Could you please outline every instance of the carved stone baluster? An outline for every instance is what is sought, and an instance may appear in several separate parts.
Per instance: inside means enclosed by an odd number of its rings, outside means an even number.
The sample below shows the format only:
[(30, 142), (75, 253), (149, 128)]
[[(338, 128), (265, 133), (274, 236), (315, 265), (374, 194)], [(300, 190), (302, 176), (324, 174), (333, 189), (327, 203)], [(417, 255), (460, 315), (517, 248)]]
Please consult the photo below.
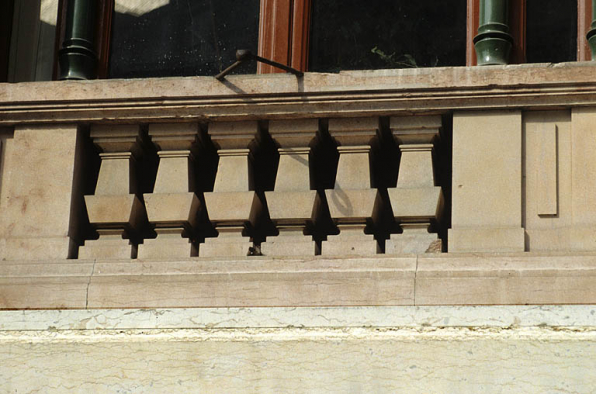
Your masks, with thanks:
[(345, 119), (329, 119), (329, 132), (338, 144), (339, 160), (334, 189), (325, 191), (331, 215), (341, 234), (329, 236), (327, 241), (324, 241), (321, 250), (322, 255), (369, 255), (376, 254), (379, 250), (378, 242), (373, 235), (365, 234), (365, 228), (376, 220), (381, 208), (381, 200), (377, 189), (372, 187), (370, 162), (371, 142), (377, 135), (379, 124), (378, 118), (349, 118)]
[(142, 153), (139, 126), (131, 125), (109, 126), (92, 126), (90, 135), (94, 143), (101, 151), (100, 155), (101, 163), (95, 194), (84, 196), (90, 222), (100, 235), (98, 240), (87, 240), (79, 250), (79, 258), (101, 258), (124, 259), (135, 258), (137, 251), (137, 237), (139, 228), (146, 223), (146, 215), (144, 205), (137, 195), (137, 185), (135, 173), (135, 159)]
[(401, 158), (397, 184), (396, 188), (388, 188), (388, 193), (395, 218), (403, 230), (403, 234), (392, 234), (386, 242), (386, 254), (437, 252), (441, 252), (441, 242), (435, 233), (429, 233), (430, 224), (435, 222), (440, 218), (443, 208), (443, 196), (441, 187), (436, 186), (434, 174), (433, 157), (434, 141), (438, 139), (441, 126), (441, 116), (416, 116), (414, 117), (391, 117), (390, 122), (390, 129), (399, 146), (401, 153)]
[(157, 239), (147, 239), (139, 248), (138, 258), (181, 258), (194, 256), (198, 254), (195, 230), (200, 202), (195, 192), (194, 152), (196, 151), (196, 142), (199, 130), (198, 123), (189, 124), (155, 124), (149, 126), (149, 135), (157, 148), (160, 161), (153, 193), (143, 195), (146, 207), (149, 222), (153, 225), (157, 234)]
[(213, 142), (218, 149), (219, 161), (213, 192), (204, 193), (207, 212), (210, 220), (219, 234), (217, 238), (207, 238), (201, 247), (199, 256), (206, 257), (229, 256), (233, 257), (246, 256), (253, 245), (248, 235), (251, 231), (262, 211), (263, 205), (259, 197), (254, 190), (252, 174), (252, 157), (249, 145), (255, 138), (259, 130), (258, 122), (254, 121), (245, 121), (241, 122), (221, 122), (209, 124), (208, 132)]
[(304, 234), (308, 226), (312, 225), (317, 207), (320, 202), (316, 190), (310, 190), (309, 152), (310, 153), (309, 143), (315, 136), (318, 129), (318, 119), (308, 119), (304, 120), (269, 121), (269, 133), (279, 146), (278, 150), (280, 157), (274, 191), (265, 192), (267, 202), (271, 219), (279, 231), (279, 235), (271, 238), (260, 246), (263, 255), (279, 256), (302, 255), (314, 255), (316, 251), (316, 244), (311, 237)]

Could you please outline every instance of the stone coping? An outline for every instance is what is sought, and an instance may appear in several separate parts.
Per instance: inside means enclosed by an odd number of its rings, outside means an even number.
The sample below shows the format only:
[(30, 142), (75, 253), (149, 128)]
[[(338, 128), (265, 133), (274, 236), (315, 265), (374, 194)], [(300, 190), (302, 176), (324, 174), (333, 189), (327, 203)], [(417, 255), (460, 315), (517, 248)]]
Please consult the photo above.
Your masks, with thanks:
[(343, 258), (276, 259), (256, 258), (210, 260), (197, 258), (179, 261), (144, 261), (140, 260), (112, 261), (73, 260), (29, 262), (5, 261), (0, 264), (0, 309), (69, 309), (136, 308), (245, 307), (298, 307), (463, 305), (596, 304), (596, 254), (519, 253), (515, 254), (465, 254), (415, 255), (399, 257)]
[(596, 67), (592, 61), (554, 64), (531, 64), (503, 66), (431, 68), (363, 71), (347, 71), (336, 74), (308, 73), (302, 78), (287, 74), (249, 75), (229, 76), (223, 83), (211, 77), (186, 77), (116, 80), (34, 82), (30, 83), (0, 84), (0, 125), (11, 125), (23, 123), (90, 122), (149, 122), (195, 120), (199, 121), (332, 117), (375, 116), (409, 114), (413, 112), (430, 113), (445, 113), (455, 109), (520, 108), (537, 109), (592, 105), (596, 105)]
[(394, 307), (384, 306), (370, 307), (238, 308), (189, 308), (167, 309), (105, 309), (83, 310), (40, 310), (0, 311), (0, 331), (75, 330), (192, 329), (282, 328), (356, 328), (360, 327), (434, 328), (466, 327), (485, 328), (556, 327), (596, 327), (596, 305), (534, 305), (530, 306), (409, 306)]

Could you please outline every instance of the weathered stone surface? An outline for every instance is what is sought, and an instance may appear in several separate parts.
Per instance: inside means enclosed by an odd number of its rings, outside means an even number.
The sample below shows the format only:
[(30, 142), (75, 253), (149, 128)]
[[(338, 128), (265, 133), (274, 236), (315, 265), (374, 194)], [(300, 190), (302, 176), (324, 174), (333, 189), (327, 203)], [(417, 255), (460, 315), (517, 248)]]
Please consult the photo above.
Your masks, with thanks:
[(435, 233), (429, 233), (426, 225), (422, 226), (418, 225), (415, 229), (408, 229), (408, 225), (404, 225), (404, 232), (401, 234), (391, 234), (390, 239), (386, 240), (385, 245), (385, 254), (389, 255), (400, 254), (441, 253), (442, 242)]
[(134, 228), (139, 225), (139, 219), (143, 214), (144, 208), (142, 203), (136, 195), (132, 194), (124, 194), (120, 195), (89, 195), (85, 196), (85, 201), (90, 222), (99, 226), (111, 224), (129, 228)]
[(78, 213), (82, 200), (79, 182), (81, 173), (77, 171), (80, 165), (80, 136), (77, 126), (67, 125), (49, 126), (38, 126), (16, 127), (13, 138), (5, 141), (1, 179), (2, 183), (0, 206), (0, 238), (4, 239), (0, 257), (7, 260), (22, 259), (32, 260), (50, 258), (65, 258), (73, 256), (76, 252), (78, 219), (73, 214)]
[[(59, 305), (63, 308), (80, 308), (82, 304), (92, 308), (276, 306), (356, 305), (405, 305), (560, 304), (596, 304), (596, 255), (567, 255), (554, 252), (538, 254), (521, 253), (509, 254), (423, 254), (398, 257), (377, 255), (373, 257), (287, 257), (282, 259), (263, 256), (239, 257), (133, 260), (95, 260), (75, 260), (41, 261), (33, 266), (22, 261), (4, 262), (0, 267), (0, 309), (27, 308), (52, 308), (60, 298), (58, 293), (49, 299), (45, 290), (58, 292), (69, 288), (68, 283), (76, 277), (89, 291), (75, 292)], [(200, 244), (201, 252), (207, 244)]]
[(421, 187), (417, 188), (389, 188), (387, 191), (391, 202), (394, 218), (409, 220), (409, 221), (416, 220), (418, 221), (423, 220), (429, 221), (438, 217), (443, 209), (444, 200), (441, 187)]
[(449, 251), (454, 252), (525, 251), (525, 244), (522, 226), (522, 119), (520, 111), (486, 111), (454, 114), (453, 135), (452, 229), (449, 235)]
[(155, 239), (145, 239), (142, 244), (138, 244), (138, 251), (137, 258), (142, 260), (169, 259), (181, 259), (199, 255), (198, 254), (198, 247), (188, 238), (182, 236), (178, 230), (172, 233), (158, 233), (158, 237)]
[(368, 218), (372, 218), (381, 201), (377, 189), (343, 190), (345, 189), (327, 189), (325, 192), (332, 219), (333, 217), (340, 221), (347, 220), (349, 221), (359, 219), (363, 221)]
[[(537, 394), (560, 392), (591, 393), (596, 382), (593, 371), (596, 366), (596, 342), (594, 308), (589, 306), (536, 308), (530, 307), (439, 308), (274, 308), (186, 310), (100, 310), (75, 312), (61, 311), (24, 311), (13, 317), (11, 312), (0, 313), (0, 389), (7, 391), (29, 391), (62, 392), (66, 391), (108, 393), (116, 391), (170, 393), (174, 391), (310, 393), (314, 392), (441, 393), (515, 392)], [(8, 321), (8, 328), (2, 328), (2, 321)]]
[(193, 226), (196, 224), (198, 211), (200, 207), (200, 201), (195, 193), (152, 193), (143, 195), (149, 221), (155, 225), (162, 225), (173, 224), (180, 225), (184, 223)]
[(78, 256), (79, 259), (95, 259), (99, 258), (108, 259), (116, 259), (120, 260), (127, 259), (132, 259), (137, 257), (138, 246), (134, 243), (127, 239), (122, 238), (122, 234), (118, 233), (116, 234), (103, 234), (101, 239), (95, 240), (87, 240), (79, 247)]
[(261, 244), (261, 254), (264, 256), (296, 256), (314, 256), (317, 252), (318, 249), (316, 244), (309, 235), (304, 235), (302, 231), (296, 231), (296, 236), (290, 233), (268, 238), (267, 241)]
[(204, 193), (205, 201), (210, 220), (214, 223), (224, 222), (228, 221), (241, 223), (246, 222), (253, 222), (261, 207), (261, 202), (257, 195), (254, 191), (247, 191), (245, 192), (210, 192)]
[(281, 191), (265, 192), (267, 202), (270, 216), (272, 219), (282, 221), (295, 219), (299, 221), (314, 220), (315, 207), (318, 197), (316, 190), (305, 190), (303, 191), (293, 191), (285, 192)]

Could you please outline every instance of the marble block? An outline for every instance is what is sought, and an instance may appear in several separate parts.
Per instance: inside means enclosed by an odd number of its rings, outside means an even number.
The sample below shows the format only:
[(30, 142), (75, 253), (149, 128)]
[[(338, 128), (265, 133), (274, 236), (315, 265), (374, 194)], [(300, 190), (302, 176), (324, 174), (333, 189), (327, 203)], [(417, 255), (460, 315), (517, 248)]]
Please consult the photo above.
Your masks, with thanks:
[(137, 196), (133, 194), (125, 195), (89, 195), (85, 196), (85, 201), (90, 222), (95, 225), (101, 226), (108, 225), (111, 227), (117, 225), (131, 229), (136, 228), (139, 224), (144, 212), (143, 204)]
[(260, 212), (262, 204), (257, 194), (253, 191), (239, 192), (204, 192), (205, 204), (209, 217), (210, 221), (216, 223), (230, 221), (236, 222), (253, 221)]
[(205, 193), (205, 203), (211, 223), (214, 225), (219, 234), (217, 238), (206, 238), (205, 243), (200, 246), (200, 257), (215, 257), (224, 256), (235, 257), (246, 256), (250, 251), (253, 246), (250, 237), (242, 235), (244, 231), (255, 223), (263, 208), (262, 202), (258, 195), (253, 191), (248, 191), (244, 192), (213, 192)]
[(250, 237), (232, 236), (228, 237), (221, 232), (217, 238), (206, 238), (204, 243), (200, 245), (200, 257), (241, 257), (249, 255), (253, 247), (253, 243), (250, 241)]
[(0, 158), (0, 239), (5, 239), (1, 244), (0, 259), (12, 260), (17, 259), (33, 260), (48, 258), (71, 258), (76, 254), (77, 232), (80, 219), (78, 213), (82, 203), (81, 180), (84, 175), (80, 170), (82, 153), (82, 133), (76, 124), (59, 125), (31, 125), (25, 126), (17, 124), (14, 129), (14, 138), (4, 140)]
[(138, 244), (138, 259), (169, 259), (186, 258), (198, 255), (198, 248), (189, 238), (185, 238), (180, 235), (179, 231), (174, 232), (176, 233), (168, 234), (159, 233), (157, 239), (145, 239), (142, 244)]
[(319, 202), (317, 190), (305, 190), (303, 191), (267, 191), (265, 193), (269, 214), (272, 220), (287, 220), (310, 221), (314, 219), (315, 208)]
[(196, 224), (198, 211), (200, 207), (200, 202), (195, 193), (165, 193), (161, 194), (144, 194), (143, 197), (145, 204), (149, 221), (153, 224), (158, 226), (170, 223), (179, 225), (186, 224), (193, 226)]
[(279, 191), (265, 192), (270, 216), (272, 220), (279, 232), (279, 235), (274, 237), (268, 237), (267, 241), (261, 244), (261, 254), (269, 256), (296, 256), (301, 255), (308, 256), (317, 254), (317, 249), (316, 244), (312, 239), (310, 235), (305, 235), (304, 232), (308, 225), (312, 223), (319, 208), (320, 202), (317, 191), (311, 190), (284, 192)]
[(400, 219), (406, 220), (421, 219), (437, 219), (441, 214), (444, 204), (444, 200), (441, 187), (431, 187), (401, 188), (391, 188), (387, 189), (394, 217)]
[(365, 219), (375, 217), (375, 212), (380, 206), (381, 201), (377, 189), (329, 189), (325, 191), (330, 212), (332, 218), (340, 221), (344, 219), (354, 220), (355, 219)]
[(504, 253), (511, 252), (523, 252), (525, 249), (525, 232), (523, 228), (514, 228), (491, 227), (487, 228), (455, 228), (449, 229), (449, 241), (448, 252), (460, 252), (464, 253), (475, 252), (500, 252)]
[(0, 239), (0, 260), (38, 260), (50, 256), (60, 256), (64, 258), (76, 255), (76, 250), (78, 245), (74, 240), (69, 237), (13, 237), (6, 239)]
[(318, 252), (316, 243), (310, 235), (304, 235), (300, 232), (296, 235), (282, 235), (274, 237), (268, 237), (268, 241), (261, 244), (261, 254), (264, 256), (313, 256)]
[(359, 227), (353, 231), (347, 230), (342, 230), (343, 234), (328, 236), (327, 240), (322, 242), (321, 251), (321, 255), (326, 256), (369, 256), (377, 254), (380, 250), (377, 240), (375, 240), (373, 235), (364, 234), (362, 228)]
[(430, 233), (425, 229), (421, 229), (415, 232), (411, 231), (407, 233), (399, 234), (391, 234), (390, 239), (386, 240), (385, 245), (385, 254), (389, 255), (394, 254), (404, 254), (411, 253), (415, 254), (426, 253), (437, 253), (441, 252), (441, 242), (436, 233)]
[(94, 240), (86, 240), (84, 245), (79, 247), (78, 258), (81, 259), (127, 259), (136, 258), (137, 252), (137, 245), (131, 242), (130, 240), (122, 238), (121, 234), (115, 234), (113, 235), (102, 235), (100, 239)]
[(449, 251), (468, 252), (502, 252), (523, 251), (525, 247), (522, 225), (522, 189), (523, 179), (522, 114), (520, 110), (508, 111), (489, 110), (474, 112), (455, 112), (453, 119), (452, 211), (452, 229), (449, 234)]

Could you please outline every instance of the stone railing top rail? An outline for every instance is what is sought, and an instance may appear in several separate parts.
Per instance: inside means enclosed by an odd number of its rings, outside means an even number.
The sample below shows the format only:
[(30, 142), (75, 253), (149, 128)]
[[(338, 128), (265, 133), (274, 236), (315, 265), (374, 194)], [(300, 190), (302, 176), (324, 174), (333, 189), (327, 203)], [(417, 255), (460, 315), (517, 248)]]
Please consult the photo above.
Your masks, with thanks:
[(249, 75), (232, 76), (221, 82), (212, 77), (188, 77), (118, 80), (70, 81), (0, 84), (0, 124), (75, 122), (144, 121), (166, 121), (189, 119), (228, 120), (357, 116), (374, 116), (418, 112), (442, 113), (456, 109), (519, 108), (548, 108), (596, 105), (596, 65), (592, 61), (555, 64), (533, 64), (502, 66), (404, 69), (365, 71), (347, 71), (336, 74), (308, 73), (302, 78), (287, 74)]

